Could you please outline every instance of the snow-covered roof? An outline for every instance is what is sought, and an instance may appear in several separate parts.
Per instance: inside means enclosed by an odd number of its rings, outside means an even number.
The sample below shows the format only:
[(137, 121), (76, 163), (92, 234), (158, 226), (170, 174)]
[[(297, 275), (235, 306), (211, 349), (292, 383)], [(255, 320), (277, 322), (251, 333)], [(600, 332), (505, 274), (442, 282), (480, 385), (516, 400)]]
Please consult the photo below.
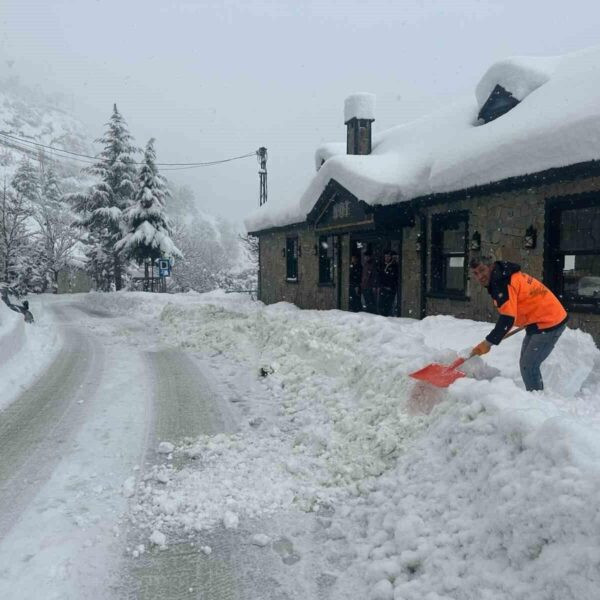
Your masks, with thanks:
[[(454, 191), (522, 175), (600, 158), (600, 46), (563, 56), (542, 58), (518, 57), (504, 60), (491, 66), (476, 87), (475, 97), (464, 98), (427, 116), (373, 135), (372, 154), (363, 156), (345, 154), (345, 144), (327, 144), (317, 151), (315, 162), (319, 170), (300, 199), (287, 204), (270, 201), (246, 219), (246, 226), (250, 232), (304, 221), (330, 180), (334, 179), (361, 200), (373, 205), (398, 203), (429, 194)], [(496, 85), (500, 85), (521, 102), (506, 114), (484, 125), (477, 124), (477, 114)]]

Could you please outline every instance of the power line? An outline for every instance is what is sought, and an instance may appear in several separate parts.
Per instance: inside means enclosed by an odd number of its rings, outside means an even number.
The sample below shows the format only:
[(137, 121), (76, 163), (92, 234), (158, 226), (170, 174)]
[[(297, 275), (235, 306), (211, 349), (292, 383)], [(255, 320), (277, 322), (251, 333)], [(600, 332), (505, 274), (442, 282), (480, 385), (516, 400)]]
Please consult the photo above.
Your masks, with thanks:
[[(4, 137), (20, 143), (29, 144), (41, 148), (68, 155), (60, 158), (77, 157), (72, 160), (79, 160), (88, 164), (93, 164), (99, 160), (98, 157), (77, 153), (17, 137), (0, 131), (0, 135)], [(171, 169), (162, 169), (165, 170), (182, 170), (188, 168), (197, 168), (214, 165), (241, 159), (256, 155), (257, 152), (245, 153), (247, 154), (219, 160), (200, 162), (178, 163), (161, 163), (157, 162), (155, 166), (168, 167), (178, 167)], [(130, 164), (137, 165), (143, 165), (144, 163), (135, 161)], [(85, 161), (80, 159), (91, 159), (92, 162)]]
[[(20, 145), (15, 142), (8, 142), (0, 138), (0, 145), (1, 145), (7, 148), (19, 151), (30, 156), (35, 149), (30, 147)], [(79, 158), (59, 155), (58, 157), (65, 160), (73, 161), (82, 162), (90, 165), (95, 163), (93, 161), (89, 161)], [(54, 156), (48, 154), (48, 158), (56, 162), (61, 162)], [(35, 160), (41, 161), (40, 157), (34, 156), (31, 157)]]

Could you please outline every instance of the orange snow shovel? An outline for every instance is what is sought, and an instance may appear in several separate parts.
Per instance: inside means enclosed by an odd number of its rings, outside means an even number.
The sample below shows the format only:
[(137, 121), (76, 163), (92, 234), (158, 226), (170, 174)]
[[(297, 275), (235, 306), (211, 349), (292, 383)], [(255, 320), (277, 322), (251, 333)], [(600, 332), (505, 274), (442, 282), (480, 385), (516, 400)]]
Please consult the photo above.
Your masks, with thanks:
[[(458, 379), (467, 376), (457, 368), (474, 355), (472, 354), (467, 357), (459, 357), (449, 365), (445, 365), (433, 363), (417, 371), (410, 374), (411, 377), (431, 384), (437, 387), (445, 388)], [(513, 330), (505, 335), (504, 339), (510, 337), (523, 330), (526, 327), (521, 327)]]

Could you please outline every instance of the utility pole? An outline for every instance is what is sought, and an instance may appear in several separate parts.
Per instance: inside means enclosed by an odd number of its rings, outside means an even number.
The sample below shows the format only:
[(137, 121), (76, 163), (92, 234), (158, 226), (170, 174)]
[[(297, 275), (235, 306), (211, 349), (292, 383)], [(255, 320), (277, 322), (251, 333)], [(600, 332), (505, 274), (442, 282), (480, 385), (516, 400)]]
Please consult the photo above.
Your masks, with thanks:
[(267, 202), (267, 151), (266, 147), (260, 147), (257, 151), (257, 158), (260, 165), (259, 174), (259, 183), (260, 187), (259, 194), (259, 206), (261, 206)]

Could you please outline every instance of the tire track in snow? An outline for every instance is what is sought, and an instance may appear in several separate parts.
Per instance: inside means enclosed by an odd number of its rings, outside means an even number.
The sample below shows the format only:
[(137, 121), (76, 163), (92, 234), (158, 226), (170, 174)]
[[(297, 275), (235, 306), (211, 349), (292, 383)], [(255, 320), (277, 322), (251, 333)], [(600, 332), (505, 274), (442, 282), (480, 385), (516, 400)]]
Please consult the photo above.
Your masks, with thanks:
[(104, 361), (102, 348), (85, 336), (75, 326), (71, 326), (62, 308), (52, 307), (62, 325), (63, 348), (44, 374), (16, 400), (0, 413), (0, 521), (0, 541), (4, 537), (45, 481), (49, 478), (56, 464), (60, 461), (63, 449), (84, 421), (87, 409), (86, 403), (77, 403), (92, 394)]
[[(233, 561), (233, 541), (217, 529), (208, 536), (202, 535), (202, 545), (209, 545), (213, 551), (210, 556), (203, 555), (198, 546), (185, 539), (170, 541), (166, 550), (152, 548), (138, 558), (126, 558), (124, 579), (125, 597), (139, 600), (200, 598), (204, 600), (234, 600), (239, 597), (236, 580), (236, 570)], [(153, 464), (161, 460), (155, 449), (162, 440), (178, 444), (187, 438), (233, 431), (231, 420), (218, 409), (219, 399), (194, 362), (182, 351), (164, 350), (146, 354), (153, 377), (154, 390), (153, 425), (149, 438), (150, 444), (146, 451), (146, 464)], [(142, 543), (148, 546), (148, 539), (139, 539), (139, 531), (131, 530), (128, 536), (129, 545), (134, 547)]]

